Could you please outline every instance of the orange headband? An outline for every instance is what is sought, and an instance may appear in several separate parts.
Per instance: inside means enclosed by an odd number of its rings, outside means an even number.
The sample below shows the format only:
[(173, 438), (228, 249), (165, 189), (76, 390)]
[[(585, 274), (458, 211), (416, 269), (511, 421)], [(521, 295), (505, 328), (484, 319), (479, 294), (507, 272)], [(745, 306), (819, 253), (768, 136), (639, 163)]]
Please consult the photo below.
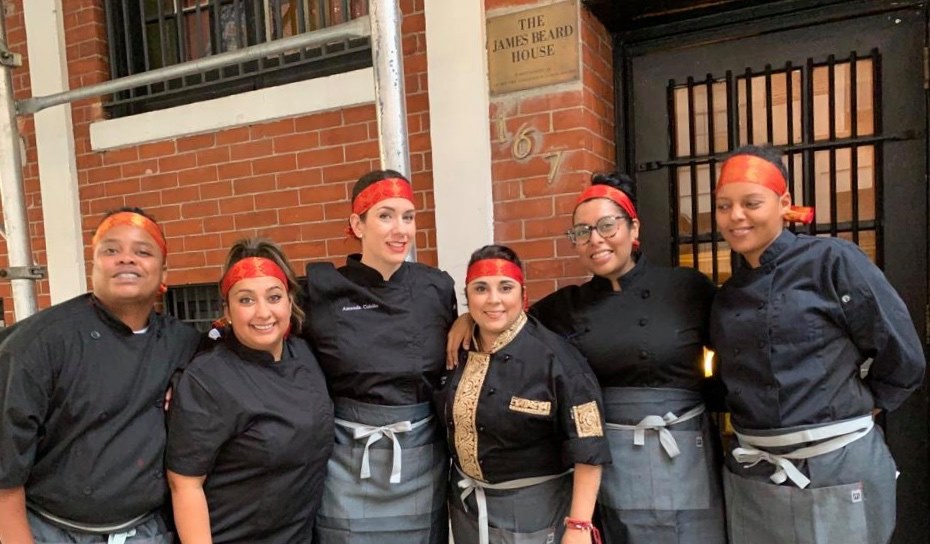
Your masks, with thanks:
[[(638, 215), (635, 208), (629, 196), (625, 193), (608, 185), (597, 184), (589, 186), (578, 198), (576, 202), (576, 207), (586, 201), (597, 198), (607, 198), (615, 203), (632, 219), (638, 219)], [(640, 246), (639, 240), (633, 240), (633, 249), (638, 250)]]
[(142, 229), (153, 238), (161, 251), (163, 257), (167, 257), (167, 247), (165, 238), (158, 226), (150, 219), (140, 214), (129, 211), (122, 211), (111, 215), (105, 218), (97, 228), (92, 240), (92, 245), (97, 245), (106, 232), (115, 227), (127, 225), (137, 227)]
[(506, 276), (518, 282), (521, 286), (523, 293), (524, 308), (528, 307), (527, 292), (523, 273), (520, 267), (508, 260), (497, 258), (490, 258), (486, 259), (481, 259), (473, 263), (468, 267), (466, 277), (466, 286), (476, 279), (481, 277), (490, 276)]
[(271, 277), (276, 278), (281, 281), (284, 286), (285, 291), (288, 291), (288, 281), (287, 277), (281, 268), (271, 259), (260, 257), (246, 257), (236, 262), (224, 275), (220, 283), (220, 289), (224, 300), (233, 286), (240, 281), (244, 279), (260, 277)]
[(352, 212), (359, 215), (364, 213), (374, 205), (383, 200), (397, 197), (406, 199), (413, 202), (413, 192), (410, 184), (402, 178), (387, 178), (374, 183), (363, 190), (353, 199)]
[(639, 219), (635, 207), (629, 197), (621, 191), (607, 185), (590, 185), (578, 198), (576, 202), (576, 207), (585, 201), (597, 198), (606, 198), (612, 201), (622, 208), (631, 219)]
[[(775, 192), (779, 197), (787, 193), (787, 182), (778, 167), (767, 160), (753, 155), (745, 154), (739, 154), (728, 159), (722, 164), (720, 176), (716, 186), (717, 191), (727, 183), (744, 182), (758, 184)], [(809, 224), (814, 218), (814, 207), (792, 206), (782, 217), (787, 221)]]

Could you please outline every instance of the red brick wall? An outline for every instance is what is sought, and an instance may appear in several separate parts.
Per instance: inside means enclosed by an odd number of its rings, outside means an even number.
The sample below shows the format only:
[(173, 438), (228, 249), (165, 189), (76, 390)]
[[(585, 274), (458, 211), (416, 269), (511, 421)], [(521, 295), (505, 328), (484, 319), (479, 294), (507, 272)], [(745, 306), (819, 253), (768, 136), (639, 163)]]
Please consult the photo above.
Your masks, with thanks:
[[(571, 215), (577, 195), (589, 182), (591, 173), (614, 168), (614, 127), (612, 49), (610, 36), (601, 24), (585, 8), (581, 8), (580, 20), (582, 75), (580, 84), (554, 87), (558, 91), (532, 90), (491, 99), (490, 115), (495, 239), (515, 249), (526, 264), (530, 299), (535, 300), (563, 285), (581, 282), (587, 274), (579, 264), (574, 250), (563, 233), (571, 225)], [(535, 0), (485, 0), (489, 17), (502, 8), (530, 8), (543, 3)], [(532, 129), (525, 136), (527, 144), (532, 141), (532, 152), (524, 159), (514, 158), (514, 143), (521, 139), (521, 129)]]
[[(76, 103), (72, 109), (86, 258), (91, 259), (90, 237), (103, 212), (124, 205), (140, 206), (155, 215), (168, 237), (170, 285), (217, 281), (225, 252), (236, 238), (262, 234), (282, 243), (298, 272), (310, 259), (340, 261), (360, 246), (345, 238), (351, 185), (359, 176), (379, 166), (376, 118), (372, 104), (101, 152), (90, 150), (89, 124), (104, 117), (101, 98)], [(417, 260), (436, 265), (427, 87), (424, 0), (401, 0), (403, 41), (412, 178), (418, 203)], [(70, 0), (63, 3), (70, 82), (72, 89), (108, 78), (105, 19), (102, 0)], [(32, 119), (22, 122), (29, 155), (26, 170), (27, 204), (36, 262), (45, 265), (44, 240)], [(7, 21), (11, 49), (26, 56), (21, 0), (4, 0), (10, 12)], [(28, 64), (16, 70), (14, 82), (18, 98), (29, 96)], [(5, 297), (8, 321), (13, 315), (8, 284), (0, 283), (0, 294)], [(47, 281), (39, 284), (40, 308), (49, 305)]]

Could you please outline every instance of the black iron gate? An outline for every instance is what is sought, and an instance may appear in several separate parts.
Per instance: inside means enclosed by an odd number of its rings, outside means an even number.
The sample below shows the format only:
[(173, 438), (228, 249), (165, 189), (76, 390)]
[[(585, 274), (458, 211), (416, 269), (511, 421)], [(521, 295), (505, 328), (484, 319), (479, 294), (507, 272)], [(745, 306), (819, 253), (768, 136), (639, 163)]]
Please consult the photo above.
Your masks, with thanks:
[[(803, 18), (789, 16), (716, 28), (712, 32), (684, 34), (618, 44), (620, 155), (627, 168), (637, 171), (642, 243), (653, 261), (696, 267), (720, 282), (729, 277), (731, 253), (714, 225), (714, 186), (718, 163), (730, 149), (749, 143), (771, 143), (785, 151), (794, 201), (816, 207), (816, 222), (801, 230), (813, 235), (845, 237), (859, 244), (882, 268), (906, 302), (920, 331), (927, 331), (928, 294), (927, 147), (926, 41), (927, 13), (923, 3), (850, 2), (845, 9), (830, 8)], [(903, 475), (899, 481), (899, 526), (894, 543), (926, 543), (930, 534), (930, 498), (928, 393), (926, 386), (884, 422), (888, 440)]]

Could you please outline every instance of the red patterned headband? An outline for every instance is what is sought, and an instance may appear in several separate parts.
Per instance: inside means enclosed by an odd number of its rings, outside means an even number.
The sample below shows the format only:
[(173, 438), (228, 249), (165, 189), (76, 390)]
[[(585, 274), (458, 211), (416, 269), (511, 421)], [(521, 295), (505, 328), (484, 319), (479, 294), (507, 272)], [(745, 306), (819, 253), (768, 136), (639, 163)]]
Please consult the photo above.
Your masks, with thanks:
[[(737, 182), (745, 182), (757, 184), (767, 188), (776, 193), (779, 197), (787, 193), (787, 182), (778, 167), (767, 160), (754, 155), (742, 154), (731, 157), (723, 163), (719, 179), (716, 186), (716, 191), (727, 184)], [(807, 224), (814, 220), (814, 209), (810, 207), (793, 206), (782, 216), (786, 221), (799, 222)]]
[(398, 197), (406, 199), (412, 202), (414, 197), (411, 185), (406, 180), (399, 178), (387, 178), (371, 184), (363, 190), (353, 199), (352, 208), (353, 213), (360, 215), (364, 213), (377, 203), (385, 199)]
[(167, 247), (165, 238), (158, 226), (152, 220), (138, 213), (127, 211), (122, 211), (111, 215), (105, 218), (97, 228), (92, 240), (92, 244), (96, 245), (109, 230), (115, 227), (128, 225), (137, 227), (142, 229), (151, 236), (161, 251), (163, 257), (167, 256)]
[(632, 219), (638, 219), (638, 215), (636, 211), (635, 207), (629, 197), (621, 191), (607, 185), (590, 185), (578, 198), (576, 202), (576, 207), (586, 201), (597, 198), (606, 198), (616, 203)]
[(468, 267), (466, 277), (466, 286), (476, 279), (481, 277), (494, 276), (503, 276), (508, 277), (518, 282), (521, 286), (523, 293), (524, 310), (528, 307), (527, 292), (523, 273), (520, 267), (508, 260), (497, 258), (480, 259), (473, 263)]
[(236, 262), (224, 275), (220, 283), (220, 289), (224, 300), (233, 286), (240, 281), (244, 279), (260, 277), (271, 277), (276, 278), (281, 281), (286, 292), (288, 289), (288, 281), (287, 277), (281, 268), (271, 259), (260, 257), (247, 257)]

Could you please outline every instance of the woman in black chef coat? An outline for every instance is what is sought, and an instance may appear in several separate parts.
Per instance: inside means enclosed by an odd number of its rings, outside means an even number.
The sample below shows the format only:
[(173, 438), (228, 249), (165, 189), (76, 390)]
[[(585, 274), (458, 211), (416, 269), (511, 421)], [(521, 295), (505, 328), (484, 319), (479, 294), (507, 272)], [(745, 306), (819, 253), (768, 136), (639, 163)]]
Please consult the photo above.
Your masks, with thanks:
[(466, 293), (470, 315), (475, 324), (475, 350), (460, 352), (459, 363), (437, 398), (455, 465), (450, 503), (453, 537), (458, 544), (502, 544), (507, 542), (568, 543), (590, 543), (594, 529), (591, 523), (602, 466), (611, 460), (604, 434), (599, 386), (587, 363), (571, 345), (525, 314), (525, 289), (521, 263), (514, 252), (505, 246), (491, 245), (477, 250), (470, 258), (466, 281)]
[(638, 238), (640, 223), (635, 206), (635, 186), (631, 179), (623, 174), (595, 175), (590, 186), (579, 196), (568, 235), (582, 263), (594, 277), (583, 285), (563, 287), (532, 306), (529, 312), (547, 327), (570, 340), (587, 359), (603, 390), (607, 432), (613, 463), (605, 468), (599, 496), (599, 515), (606, 542), (640, 543), (715, 544), (726, 542), (716, 432), (706, 413), (702, 390), (708, 390), (703, 367), (703, 347), (707, 342), (708, 316), (715, 289), (710, 281), (694, 269), (652, 266), (639, 249)]
[(268, 240), (250, 239), (237, 242), (230, 250), (220, 285), (228, 327), (212, 350), (197, 356), (177, 383), (170, 408), (166, 465), (179, 537), (184, 544), (236, 542), (309, 543), (322, 490), (326, 462), (332, 449), (333, 425), (332, 406), (318, 362), (305, 341), (288, 333), (300, 329), (303, 313), (293, 302), (298, 285), (281, 249)]
[(375, 171), (360, 178), (353, 188), (350, 233), (361, 241), (361, 254), (349, 255), (346, 265), (337, 269), (330, 263), (307, 266), (307, 318), (303, 332), (313, 345), (334, 397), (336, 420), (336, 445), (329, 465), (316, 534), (321, 544), (364, 543), (395, 544), (448, 542), (448, 525), (445, 494), (449, 465), (442, 433), (430, 401), (443, 371), (445, 336), (457, 313), (453, 282), (449, 275), (434, 268), (405, 260), (416, 237), (414, 194), (409, 181), (396, 171)]
[(906, 306), (882, 273), (856, 245), (843, 239), (797, 235), (784, 228), (786, 221), (810, 222), (815, 217), (812, 209), (792, 206), (781, 152), (771, 147), (749, 146), (737, 149), (723, 164), (716, 188), (716, 225), (738, 257), (732, 277), (722, 286), (712, 308), (711, 333), (720, 358), (721, 376), (728, 392), (727, 401), (738, 443), (726, 460), (724, 475), (731, 540), (734, 544), (826, 543), (886, 544), (895, 526), (896, 467), (879, 428), (873, 424), (873, 412), (896, 409), (922, 383), (925, 361), (922, 346)]

